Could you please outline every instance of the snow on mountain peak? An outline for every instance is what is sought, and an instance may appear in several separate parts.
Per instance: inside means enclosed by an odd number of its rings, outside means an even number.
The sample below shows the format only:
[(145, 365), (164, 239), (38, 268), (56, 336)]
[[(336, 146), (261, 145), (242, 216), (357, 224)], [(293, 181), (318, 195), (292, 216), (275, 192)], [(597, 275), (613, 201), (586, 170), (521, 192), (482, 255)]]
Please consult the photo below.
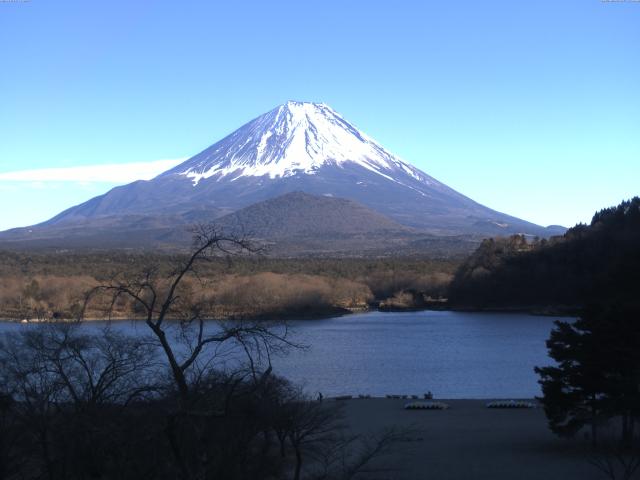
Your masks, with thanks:
[(394, 182), (394, 175), (400, 172), (424, 183), (433, 184), (438, 182), (390, 153), (347, 121), (330, 107), (322, 103), (288, 101), (248, 123), (220, 141), (166, 174), (179, 174), (192, 179), (194, 185), (210, 177), (235, 179), (246, 176), (275, 178), (293, 176), (301, 173), (313, 175), (322, 167), (331, 165), (340, 167), (347, 162), (353, 162)]

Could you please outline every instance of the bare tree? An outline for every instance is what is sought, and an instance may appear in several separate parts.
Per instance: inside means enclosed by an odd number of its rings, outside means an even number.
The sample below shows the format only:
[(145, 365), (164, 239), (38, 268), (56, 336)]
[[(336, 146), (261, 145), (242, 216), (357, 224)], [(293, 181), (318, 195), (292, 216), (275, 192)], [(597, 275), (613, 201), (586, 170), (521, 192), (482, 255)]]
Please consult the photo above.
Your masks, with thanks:
[(281, 388), (275, 421), (273, 427), (280, 441), (281, 456), (286, 456), (287, 447), (291, 447), (293, 456), (292, 475), (293, 480), (299, 480), (305, 478), (315, 480), (350, 480), (366, 474), (389, 472), (394, 469), (374, 465), (377, 461), (394, 452), (399, 443), (409, 440), (414, 431), (410, 429), (387, 429), (376, 434), (366, 435), (350, 434), (344, 419), (343, 405), (333, 401), (322, 402), (310, 399), (292, 385), (285, 384)]
[(631, 438), (629, 442), (621, 441), (617, 438), (618, 431), (609, 423), (606, 430), (601, 433), (599, 444), (595, 446), (588, 458), (589, 463), (611, 480), (630, 480), (637, 477), (636, 473), (640, 472), (640, 437), (637, 435)]
[[(157, 384), (150, 375), (153, 365), (153, 347), (146, 339), (129, 337), (114, 330), (108, 325), (97, 334), (90, 334), (81, 331), (81, 325), (76, 322), (69, 323), (46, 323), (7, 337), (4, 350), (16, 360), (11, 367), (16, 376), (26, 378), (27, 373), (18, 369), (30, 366), (32, 372), (44, 375), (53, 382), (57, 401), (63, 401), (78, 410), (102, 404), (126, 404), (142, 395), (157, 390)], [(28, 354), (30, 361), (24, 359)]]
[(293, 449), (295, 458), (294, 475), (294, 480), (299, 480), (301, 476), (305, 451), (314, 456), (314, 452), (321, 451), (336, 442), (337, 433), (341, 427), (337, 422), (340, 417), (340, 405), (310, 401), (303, 399), (296, 399), (287, 406), (286, 413), (287, 437)]
[[(255, 321), (216, 322), (216, 328), (207, 328), (205, 308), (202, 302), (195, 299), (185, 291), (185, 279), (190, 278), (200, 279), (198, 265), (218, 254), (235, 255), (245, 252), (254, 253), (260, 251), (248, 238), (226, 234), (212, 225), (199, 225), (194, 231), (193, 251), (167, 275), (162, 275), (156, 267), (149, 267), (134, 275), (117, 275), (109, 283), (94, 288), (87, 297), (85, 307), (94, 295), (106, 291), (110, 296), (110, 314), (113, 307), (120, 298), (125, 297), (133, 301), (136, 307), (143, 312), (144, 321), (159, 343), (166, 359), (183, 407), (188, 403), (189, 391), (189, 374), (195, 371), (204, 349), (209, 346), (216, 348), (225, 343), (232, 343), (246, 353), (249, 362), (255, 369), (257, 361), (265, 361), (270, 366), (270, 355), (274, 351), (293, 344), (288, 339), (287, 325)], [(172, 344), (169, 334), (172, 325), (168, 325), (172, 319), (177, 321), (179, 346)], [(211, 367), (209, 357), (207, 367)]]
[(15, 411), (15, 400), (9, 395), (0, 391), (0, 480), (12, 478), (18, 473), (24, 459), (20, 456), (19, 444), (22, 440), (22, 434), (16, 420)]
[(37, 351), (33, 351), (28, 348), (28, 339), (35, 334), (31, 330), (18, 334), (6, 334), (0, 344), (0, 363), (3, 387), (15, 401), (14, 407), (11, 412), (14, 417), (19, 419), (20, 427), (29, 433), (31, 447), (25, 456), (28, 463), (33, 464), (36, 470), (42, 470), (43, 474), (51, 480), (55, 478), (54, 473), (55, 456), (52, 450), (51, 434), (54, 430), (54, 417), (57, 410), (57, 404), (63, 396), (62, 384), (56, 376), (49, 374), (50, 368), (42, 362)]
[[(212, 458), (222, 457), (210, 444), (216, 430), (224, 431), (223, 423), (229, 423), (227, 409), (221, 411), (211, 399), (212, 394), (217, 401), (218, 392), (210, 388), (209, 380), (216, 371), (225, 370), (225, 364), (231, 353), (232, 369), (243, 374), (236, 377), (237, 383), (245, 386), (248, 380), (257, 392), (271, 374), (271, 358), (273, 354), (295, 345), (289, 340), (287, 323), (243, 320), (207, 322), (207, 302), (195, 297), (189, 289), (187, 280), (201, 281), (199, 266), (216, 255), (235, 255), (243, 253), (255, 253), (260, 250), (248, 238), (226, 234), (212, 225), (199, 225), (194, 232), (194, 241), (191, 253), (168, 273), (164, 273), (154, 266), (146, 268), (136, 274), (121, 274), (114, 277), (106, 284), (94, 288), (87, 296), (85, 308), (94, 296), (107, 295), (109, 318), (115, 304), (123, 298), (133, 302), (136, 309), (142, 313), (145, 323), (158, 343), (166, 361), (177, 396), (177, 410), (167, 412), (165, 433), (181, 477), (186, 479), (202, 477), (217, 464)], [(252, 426), (242, 440), (244, 446), (254, 435)], [(238, 352), (245, 358), (240, 364)]]
[[(195, 296), (189, 285), (201, 279), (199, 267), (214, 255), (257, 251), (247, 239), (224, 234), (212, 227), (200, 226), (196, 233), (193, 251), (168, 272), (152, 265), (135, 273), (122, 273), (87, 294), (82, 315), (91, 301), (106, 300), (107, 319), (119, 305), (133, 305), (143, 316), (149, 335), (130, 338), (118, 333), (110, 322), (104, 330), (90, 335), (79, 323), (46, 324), (0, 339), (0, 392), (7, 394), (6, 406), (27, 435), (17, 446), (26, 464), (18, 474), (20, 478), (79, 479), (93, 478), (148, 479), (271, 478), (354, 478), (364, 472), (399, 439), (391, 433), (368, 438), (346, 435), (336, 402), (314, 402), (287, 381), (272, 374), (271, 356), (296, 345), (290, 339), (286, 323), (242, 320), (207, 322), (208, 302)], [(0, 473), (8, 471), (12, 453), (0, 435)], [(5, 404), (0, 396), (0, 421)]]
[(88, 471), (100, 468), (107, 460), (99, 458), (93, 448), (98, 443), (108, 444), (118, 434), (116, 426), (120, 422), (121, 414), (131, 402), (146, 400), (150, 394), (157, 395), (158, 389), (153, 373), (151, 346), (144, 339), (128, 337), (107, 327), (91, 335), (77, 323), (46, 323), (5, 335), (0, 341), (0, 360), (2, 386), (10, 395), (8, 419), (13, 422), (12, 431), (20, 434), (20, 456), (27, 469), (49, 478), (82, 478)]
[[(397, 472), (399, 468), (391, 466), (388, 457), (398, 453), (398, 447), (401, 443), (412, 441), (412, 437), (415, 431), (411, 429), (402, 429), (388, 428), (376, 434), (366, 435), (348, 435), (345, 430), (340, 430), (331, 442), (325, 444), (323, 448), (314, 452), (315, 460), (314, 469), (306, 478), (313, 480), (350, 480), (360, 478), (367, 478), (372, 475), (384, 474), (388, 475), (392, 472)], [(381, 465), (380, 460), (387, 457), (387, 462)]]

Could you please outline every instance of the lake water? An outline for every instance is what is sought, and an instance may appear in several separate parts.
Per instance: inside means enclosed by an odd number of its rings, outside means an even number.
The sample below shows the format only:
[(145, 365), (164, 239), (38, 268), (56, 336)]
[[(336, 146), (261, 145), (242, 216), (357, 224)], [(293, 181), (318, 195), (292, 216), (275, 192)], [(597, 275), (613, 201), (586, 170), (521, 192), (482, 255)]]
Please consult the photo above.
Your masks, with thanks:
[[(273, 358), (274, 371), (304, 386), (309, 393), (322, 392), (324, 396), (369, 394), (375, 396), (390, 394), (422, 394), (430, 390), (438, 398), (526, 398), (541, 394), (533, 367), (552, 364), (545, 345), (555, 318), (508, 313), (468, 313), (444, 311), (396, 312), (372, 312), (318, 320), (293, 321), (293, 339), (310, 347), (304, 350), (293, 350), (286, 356)], [(146, 326), (123, 321), (113, 323), (130, 334), (147, 334)], [(1, 323), (0, 332), (25, 328), (21, 324)], [(102, 322), (88, 324), (87, 328), (97, 328)]]

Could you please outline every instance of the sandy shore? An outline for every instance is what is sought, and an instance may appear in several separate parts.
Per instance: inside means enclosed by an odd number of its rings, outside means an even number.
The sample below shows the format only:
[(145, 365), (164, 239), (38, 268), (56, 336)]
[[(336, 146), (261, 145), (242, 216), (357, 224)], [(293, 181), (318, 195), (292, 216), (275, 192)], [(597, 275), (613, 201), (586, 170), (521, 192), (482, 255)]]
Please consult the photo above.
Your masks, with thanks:
[(587, 480), (605, 478), (588, 461), (589, 444), (584, 440), (560, 440), (548, 430), (543, 409), (487, 409), (485, 400), (441, 400), (451, 407), (447, 410), (406, 410), (402, 407), (408, 400), (374, 398), (340, 401), (345, 407), (345, 420), (352, 432), (368, 435), (387, 427), (411, 428), (416, 430), (390, 456), (379, 462), (379, 466), (393, 468), (391, 472), (371, 474), (365, 477), (373, 479), (422, 479), (429, 480), (472, 479), (511, 480), (570, 480), (574, 479)]

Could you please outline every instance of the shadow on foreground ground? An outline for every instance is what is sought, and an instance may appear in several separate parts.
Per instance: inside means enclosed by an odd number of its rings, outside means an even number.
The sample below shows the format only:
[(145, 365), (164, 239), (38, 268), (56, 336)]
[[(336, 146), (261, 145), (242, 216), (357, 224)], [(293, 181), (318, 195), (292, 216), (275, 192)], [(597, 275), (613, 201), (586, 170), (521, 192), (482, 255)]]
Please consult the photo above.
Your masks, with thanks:
[(587, 480), (604, 478), (600, 472), (588, 462), (589, 444), (585, 441), (559, 439), (548, 430), (543, 409), (487, 409), (485, 400), (444, 400), (451, 408), (447, 410), (403, 410), (407, 400), (387, 399), (353, 399), (344, 401), (347, 424), (354, 433), (368, 434), (387, 427), (412, 428), (416, 429), (394, 454), (377, 465), (393, 469), (387, 472), (368, 475), (371, 479), (451, 480), (455, 479), (528, 480)]

